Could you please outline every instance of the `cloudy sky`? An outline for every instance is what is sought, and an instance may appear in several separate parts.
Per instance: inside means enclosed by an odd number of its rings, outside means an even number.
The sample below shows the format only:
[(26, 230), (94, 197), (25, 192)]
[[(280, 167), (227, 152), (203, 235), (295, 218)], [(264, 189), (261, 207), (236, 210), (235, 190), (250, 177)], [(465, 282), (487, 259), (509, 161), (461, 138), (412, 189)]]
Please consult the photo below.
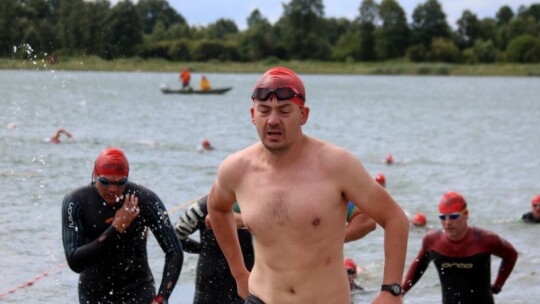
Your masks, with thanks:
[[(246, 26), (246, 19), (255, 8), (258, 8), (263, 16), (273, 23), (281, 16), (283, 12), (282, 3), (288, 3), (288, 0), (200, 0), (196, 1), (190, 0), (168, 0), (169, 4), (187, 20), (188, 24), (193, 25), (205, 25), (214, 22), (220, 18), (232, 19), (242, 31)], [(480, 18), (490, 17), (494, 17), (499, 8), (505, 5), (509, 5), (516, 13), (519, 5), (524, 5), (528, 6), (534, 3), (539, 3), (539, 0), (439, 0), (447, 17), (449, 24), (454, 28), (457, 18), (458, 20), (464, 10), (468, 9), (474, 13)], [(344, 17), (351, 20), (359, 15), (359, 7), (362, 0), (323, 0), (325, 8), (325, 17)], [(425, 0), (396, 0), (406, 12), (409, 23), (410, 22), (412, 13), (418, 4), (427, 2)], [(376, 0), (378, 4), (382, 0)]]

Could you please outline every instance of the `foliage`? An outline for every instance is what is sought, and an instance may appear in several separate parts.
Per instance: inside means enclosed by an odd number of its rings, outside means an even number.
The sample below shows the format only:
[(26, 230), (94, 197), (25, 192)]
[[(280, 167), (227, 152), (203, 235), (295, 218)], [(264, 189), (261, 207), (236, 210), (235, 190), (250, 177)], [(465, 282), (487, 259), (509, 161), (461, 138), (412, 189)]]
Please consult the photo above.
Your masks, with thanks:
[(540, 39), (536, 37), (529, 35), (523, 35), (513, 40), (512, 40), (506, 51), (506, 59), (512, 62), (527, 63), (535, 63), (540, 62)]
[(287, 0), (283, 5), (283, 13), (273, 25), (255, 8), (247, 18), (248, 29), (240, 30), (233, 20), (221, 18), (205, 26), (190, 26), (181, 14), (171, 7), (168, 0), (0, 0), (0, 57), (35, 58), (73, 56), (100, 57), (111, 61), (126, 57), (157, 58), (173, 61), (200, 61), (237, 62), (285, 60), (355, 62), (361, 61), (398, 60), (408, 59), (417, 62), (429, 61), (483, 63), (506, 61), (523, 62), (535, 62), (538, 58), (536, 40), (540, 35), (540, 4), (521, 6), (516, 13), (507, 5), (502, 6), (494, 16), (480, 19), (471, 11), (465, 9), (453, 30), (447, 22), (439, 0), (426, 0), (417, 6), (410, 17), (410, 24), (398, 0), (361, 0), (356, 17), (351, 20), (344, 18), (325, 18), (323, 0)]

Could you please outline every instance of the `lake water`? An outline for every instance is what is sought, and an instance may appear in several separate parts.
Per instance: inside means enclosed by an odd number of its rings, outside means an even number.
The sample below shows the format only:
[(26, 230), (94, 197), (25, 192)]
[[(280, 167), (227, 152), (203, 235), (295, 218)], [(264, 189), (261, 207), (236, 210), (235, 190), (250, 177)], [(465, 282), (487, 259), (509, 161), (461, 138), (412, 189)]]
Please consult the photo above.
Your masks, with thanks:
[[(90, 181), (93, 162), (98, 153), (108, 145), (123, 148), (130, 162), (130, 178), (156, 191), (170, 210), (206, 193), (212, 183), (220, 161), (229, 154), (259, 140), (249, 118), (250, 94), (258, 74), (207, 74), (214, 87), (232, 86), (233, 90), (221, 96), (162, 95), (158, 88), (162, 84), (178, 88), (176, 73), (46, 72), (2, 70), (0, 74), (0, 289), (2, 303), (75, 303), (77, 299), (77, 275), (63, 264), (65, 260), (61, 239), (61, 200), (66, 193)], [(540, 256), (538, 236), (540, 226), (522, 224), (519, 219), (522, 213), (529, 211), (531, 198), (540, 192), (540, 82), (538, 78), (474, 77), (340, 76), (306, 75), (307, 103), (311, 108), (310, 118), (303, 132), (347, 148), (361, 160), (371, 174), (384, 173), (387, 180), (387, 189), (409, 214), (425, 212), (430, 226), (439, 228), (437, 201), (449, 189), (462, 193), (469, 202), (470, 224), (492, 230), (510, 241), (520, 253), (516, 267), (496, 301), (500, 303), (529, 303), (540, 296), (539, 279)], [(353, 297), (355, 303), (369, 303), (379, 289), (383, 264), (381, 227), (363, 239), (346, 245), (344, 253), (366, 268), (359, 281), (368, 291)], [(405, 303), (440, 303), (440, 285), (433, 263), (424, 276), (405, 298)], [(182, 273), (170, 303), (192, 303), (197, 255), (187, 254)], [(160, 283), (163, 255), (152, 236), (149, 243), (149, 254), (156, 281)], [(406, 268), (418, 252), (423, 231), (411, 231)], [(67, 129), (75, 136), (57, 145), (43, 142), (61, 126)], [(206, 137), (217, 149), (207, 153), (197, 153), (196, 146)], [(391, 153), (397, 163), (389, 167), (383, 160)], [(493, 257), (493, 277), (500, 260)], [(197, 83), (201, 75), (195, 73), (192, 78)], [(180, 211), (170, 215), (174, 223)]]

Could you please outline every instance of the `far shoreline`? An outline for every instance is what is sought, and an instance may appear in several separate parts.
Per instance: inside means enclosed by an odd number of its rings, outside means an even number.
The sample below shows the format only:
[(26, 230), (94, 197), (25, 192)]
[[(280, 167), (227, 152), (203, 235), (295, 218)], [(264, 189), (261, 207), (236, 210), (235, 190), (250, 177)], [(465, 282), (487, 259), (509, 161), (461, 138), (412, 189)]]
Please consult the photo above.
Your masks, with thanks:
[(273, 66), (286, 66), (302, 74), (368, 75), (425, 75), (448, 76), (503, 76), (536, 77), (540, 76), (540, 64), (521, 64), (509, 63), (473, 64), (423, 63), (418, 63), (403, 61), (379, 62), (337, 62), (303, 61), (288, 61), (270, 60), (255, 62), (221, 62), (217, 61), (201, 62), (174, 62), (161, 59), (151, 59), (131, 58), (108, 61), (96, 56), (85, 56), (81, 57), (57, 57), (55, 63), (51, 63), (48, 59), (42, 58), (28, 60), (5, 58), (0, 58), (0, 70), (71, 71), (99, 71), (122, 72), (177, 72), (186, 67), (190, 68), (193, 72), (206, 73), (261, 73)]

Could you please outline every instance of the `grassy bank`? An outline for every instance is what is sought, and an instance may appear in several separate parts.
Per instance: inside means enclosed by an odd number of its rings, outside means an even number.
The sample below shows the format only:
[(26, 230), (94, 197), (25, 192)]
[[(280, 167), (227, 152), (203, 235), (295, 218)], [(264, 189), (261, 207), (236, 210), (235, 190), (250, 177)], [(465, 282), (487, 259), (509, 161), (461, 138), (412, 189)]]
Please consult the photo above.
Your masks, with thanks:
[(85, 57), (57, 58), (57, 63), (51, 64), (47, 59), (19, 60), (0, 58), (0, 69), (29, 70), (71, 70), (94, 71), (136, 71), (159, 72), (177, 72), (184, 67), (190, 67), (194, 72), (241, 73), (260, 73), (273, 66), (286, 66), (302, 74), (351, 74), (374, 75), (446, 75), (483, 76), (540, 76), (540, 64), (480, 64), (474, 65), (434, 63), (414, 63), (402, 61), (374, 63), (319, 62), (305, 61), (266, 61), (245, 63), (229, 62), (172, 62), (160, 59), (145, 60), (138, 58), (123, 59), (107, 61), (95, 56)]

